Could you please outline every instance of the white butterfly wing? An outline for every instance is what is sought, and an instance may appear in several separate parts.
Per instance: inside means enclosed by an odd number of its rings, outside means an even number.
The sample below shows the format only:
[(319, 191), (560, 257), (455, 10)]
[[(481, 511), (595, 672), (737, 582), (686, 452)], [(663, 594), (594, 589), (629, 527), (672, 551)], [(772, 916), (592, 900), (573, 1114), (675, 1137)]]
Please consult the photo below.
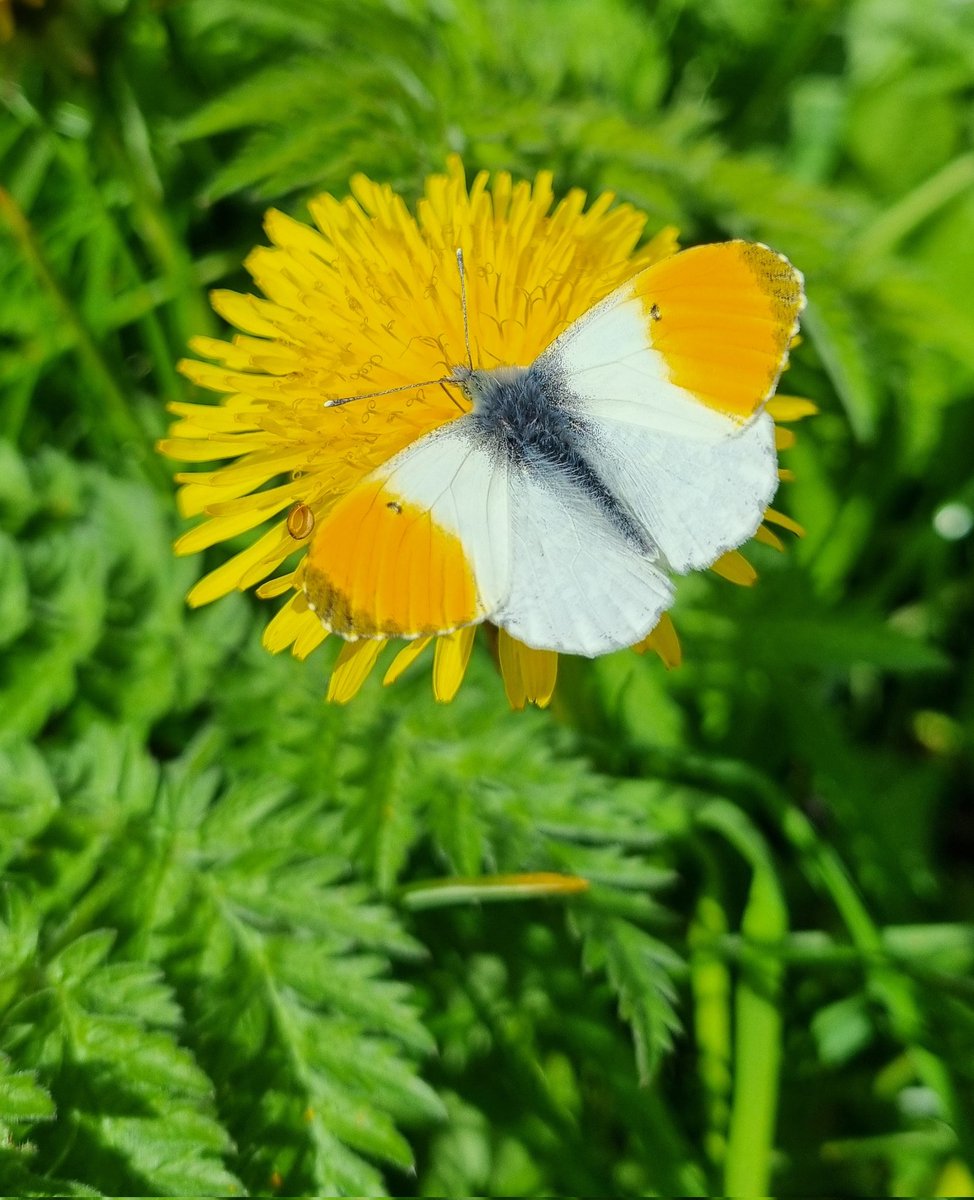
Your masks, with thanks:
[(509, 592), (511, 520), (507, 462), (487, 450), (464, 417), (432, 431), (394, 456), (340, 499), (320, 524), (308, 556), (303, 586), (310, 605), (327, 628), (347, 639), (436, 635), (486, 619)]
[(557, 473), (519, 465), (510, 468), (511, 572), (509, 594), (491, 619), (513, 636), (533, 647), (592, 657), (640, 642), (655, 626), (662, 612), (673, 603), (672, 585), (656, 563), (651, 547), (636, 545), (603, 508)]
[(544, 352), (535, 365), (591, 432), (589, 458), (605, 484), (656, 543), (670, 568), (683, 572), (711, 565), (725, 551), (741, 544), (754, 534), (778, 486), (773, 421), (761, 411), (783, 368), (804, 300), (801, 276), (783, 257), (757, 244), (732, 242), (685, 251), (648, 268), (578, 320)]
[(634, 517), (659, 548), (668, 568), (681, 573), (708, 567), (727, 550), (738, 547), (755, 533), (776, 491), (778, 481), (773, 421), (762, 413), (744, 427), (733, 430), (720, 441), (649, 430), (611, 419), (600, 421), (593, 433), (593, 459), (606, 485)]

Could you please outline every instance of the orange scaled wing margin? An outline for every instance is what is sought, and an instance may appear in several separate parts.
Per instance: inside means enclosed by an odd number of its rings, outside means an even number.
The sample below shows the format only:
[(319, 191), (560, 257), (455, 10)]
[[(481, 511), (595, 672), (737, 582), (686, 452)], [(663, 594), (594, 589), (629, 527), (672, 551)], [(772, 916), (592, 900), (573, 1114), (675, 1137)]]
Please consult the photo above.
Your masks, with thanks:
[(708, 406), (743, 420), (751, 416), (771, 395), (784, 366), (804, 300), (801, 274), (783, 257), (760, 244), (736, 241), (692, 248), (659, 261), (635, 278), (634, 284), (645, 311), (652, 344), (666, 362), (672, 382), (690, 392)]
[(319, 527), (310, 548), (303, 584), (310, 606), (327, 628), (349, 640), (382, 637), (414, 637), (445, 632), (477, 621), (485, 615), (479, 603), (473, 574), (458, 537), (437, 524), (431, 514), (390, 493), (381, 479), (361, 483), (338, 502)]

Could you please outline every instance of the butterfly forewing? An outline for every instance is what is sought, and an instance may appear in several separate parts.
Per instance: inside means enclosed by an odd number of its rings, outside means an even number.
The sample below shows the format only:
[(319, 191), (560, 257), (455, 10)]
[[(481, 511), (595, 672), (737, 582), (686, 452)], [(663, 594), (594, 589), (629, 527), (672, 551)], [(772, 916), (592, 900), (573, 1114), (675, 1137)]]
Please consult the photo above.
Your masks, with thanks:
[(700, 247), (671, 256), (641, 273), (576, 322), (539, 359), (535, 367), (549, 374), (551, 384), (591, 430), (593, 463), (607, 486), (661, 550), (668, 567), (682, 572), (707, 566), (754, 534), (778, 485), (772, 421), (762, 410), (782, 371), (804, 301), (800, 274), (781, 256), (758, 244), (732, 242)]
[(665, 258), (634, 277), (570, 326), (541, 356), (538, 362), (564, 377), (586, 412), (597, 418), (611, 417), (652, 428), (717, 437), (727, 434), (728, 420), (740, 426), (758, 412), (771, 394), (783, 369), (804, 303), (802, 277), (786, 259), (761, 244), (736, 241), (693, 248)]
[(309, 603), (327, 628), (350, 640), (366, 637), (414, 637), (446, 632), (487, 618), (508, 591), (510, 524), (506, 464), (487, 453), (463, 418), (433, 431), (392, 458), (339, 501), (322, 524), (311, 547), (303, 584)]

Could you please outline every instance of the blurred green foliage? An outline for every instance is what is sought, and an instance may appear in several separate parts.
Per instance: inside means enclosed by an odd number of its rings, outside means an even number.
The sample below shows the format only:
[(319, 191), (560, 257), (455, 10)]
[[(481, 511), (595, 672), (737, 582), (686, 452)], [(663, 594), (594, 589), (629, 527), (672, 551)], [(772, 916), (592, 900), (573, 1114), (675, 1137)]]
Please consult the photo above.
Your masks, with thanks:
[[(0, 102), (0, 1191), (36, 1194), (392, 1193), (413, 1194), (965, 1194), (974, 1187), (974, 888), (972, 881), (974, 386), (974, 5), (915, 0), (290, 0), (54, 0), (12, 9), (18, 30), (4, 48)], [(188, 394), (173, 365), (190, 335), (219, 329), (204, 296), (208, 284), (247, 287), (240, 265), (271, 203), (302, 216), (306, 199), (362, 170), (412, 196), (455, 149), (469, 168), (554, 169), (557, 188), (611, 189), (690, 240), (754, 236), (787, 253), (808, 276), (806, 334), (785, 384), (823, 408), (784, 459), (796, 474), (782, 502), (809, 532), (785, 557), (755, 546), (760, 585), (745, 592), (708, 576), (681, 581), (675, 616), (688, 661), (677, 673), (631, 655), (565, 664), (552, 712), (511, 714), (483, 647), (455, 705), (437, 709), (421, 671), (386, 693), (374, 680), (348, 710), (321, 704), (327, 649), (304, 665), (259, 649), (266, 608), (237, 595), (189, 614), (184, 591), (225, 550), (177, 563), (169, 469), (152, 453), (168, 401)], [(543, 899), (486, 877), (549, 870), (589, 879), (587, 894)]]

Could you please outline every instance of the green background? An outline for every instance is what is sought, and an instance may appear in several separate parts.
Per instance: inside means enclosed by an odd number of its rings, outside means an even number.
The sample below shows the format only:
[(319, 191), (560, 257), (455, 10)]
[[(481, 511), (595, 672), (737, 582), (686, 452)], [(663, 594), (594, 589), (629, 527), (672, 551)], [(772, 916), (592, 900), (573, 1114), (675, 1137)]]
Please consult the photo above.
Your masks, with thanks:
[[(974, 5), (944, 0), (600, 0), (586, 4), (533, 0), (57, 0), (14, 10), (18, 32), (0, 51), (0, 809), (0, 1191), (124, 1193), (953, 1194), (974, 1189), (974, 935), (972, 449), (974, 442)], [(483, 645), (456, 703), (437, 708), (421, 668), (387, 692), (373, 679), (348, 709), (322, 704), (330, 645), (303, 665), (258, 645), (271, 606), (238, 594), (193, 613), (184, 592), (228, 550), (177, 562), (171, 466), (153, 454), (169, 400), (193, 398), (173, 366), (193, 333), (221, 333), (205, 289), (248, 286), (240, 265), (270, 204), (302, 216), (306, 199), (362, 170), (414, 197), (452, 149), (473, 169), (554, 170), (556, 188), (611, 189), (692, 241), (755, 237), (788, 254), (807, 274), (809, 308), (786, 388), (822, 406), (783, 461), (798, 474), (780, 502), (809, 532), (785, 554), (749, 549), (762, 580), (748, 591), (709, 576), (681, 581), (675, 616), (687, 663), (670, 674), (651, 655), (565, 663), (553, 710), (512, 714)], [(540, 870), (591, 880), (587, 894), (560, 898), (492, 888), (482, 875)]]

